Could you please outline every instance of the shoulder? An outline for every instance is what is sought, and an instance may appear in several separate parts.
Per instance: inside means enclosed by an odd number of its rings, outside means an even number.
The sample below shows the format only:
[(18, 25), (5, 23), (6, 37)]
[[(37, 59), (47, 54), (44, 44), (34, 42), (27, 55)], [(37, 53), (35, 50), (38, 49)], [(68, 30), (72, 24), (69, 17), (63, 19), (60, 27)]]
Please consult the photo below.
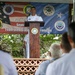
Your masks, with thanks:
[[(64, 71), (68, 69), (68, 68), (71, 69), (70, 67), (72, 64), (72, 60), (73, 58), (71, 54), (70, 53), (58, 59), (52, 63), (48, 65), (47, 72), (46, 74), (49, 75), (49, 74), (54, 75), (59, 75), (59, 70), (61, 74), (63, 70)], [(70, 59), (70, 60), (69, 61), (69, 59)], [(64, 70), (64, 68), (65, 68), (65, 69)]]
[(47, 61), (43, 61), (40, 65), (45, 65), (50, 63), (50, 60), (45, 60)]
[(61, 61), (58, 59), (56, 60), (48, 65), (46, 73), (46, 75), (58, 75), (54, 73), (57, 72), (55, 71), (59, 69), (59, 67), (56, 67), (60, 65), (61, 64), (57, 64)]
[(42, 70), (46, 69), (49, 64), (50, 64), (50, 60), (46, 60), (48, 61), (43, 61), (39, 66), (40, 70), (42, 67)]
[(43, 21), (43, 18), (41, 16), (37, 16), (39, 19), (39, 21)]
[(43, 18), (39, 15), (36, 15), (40, 18)]
[(11, 54), (3, 51), (0, 51), (0, 57), (6, 59), (7, 60), (11, 60), (12, 58)]
[(53, 63), (49, 64), (48, 69), (51, 69), (56, 70), (61, 68), (59, 67), (65, 66), (67, 64), (68, 60), (66, 59), (68, 59), (68, 55), (66, 55), (54, 61)]
[(31, 20), (32, 16), (33, 15), (31, 15), (27, 17), (27, 21)]
[(9, 52), (5, 50), (0, 50), (0, 53), (6, 55), (10, 56), (10, 52)]
[(68, 57), (68, 55), (66, 55), (62, 57), (53, 62), (53, 64), (55, 67), (57, 63), (57, 65), (66, 64), (63, 62), (66, 62)]
[(29, 16), (28, 17), (28, 18), (32, 18), (32, 15), (31, 15)]

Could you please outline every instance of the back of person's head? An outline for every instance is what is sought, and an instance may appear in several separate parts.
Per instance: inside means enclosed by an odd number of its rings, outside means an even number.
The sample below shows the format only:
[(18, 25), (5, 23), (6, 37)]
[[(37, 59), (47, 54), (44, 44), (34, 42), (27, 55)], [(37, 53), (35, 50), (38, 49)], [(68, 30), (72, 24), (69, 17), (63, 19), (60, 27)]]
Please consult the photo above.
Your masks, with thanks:
[(73, 22), (69, 24), (68, 29), (68, 34), (72, 39), (75, 44), (75, 22)]
[(51, 44), (49, 51), (51, 52), (51, 57), (54, 58), (59, 58), (61, 55), (60, 45), (58, 43), (55, 43)]
[(10, 50), (8, 45), (6, 44), (1, 44), (0, 46), (0, 50), (7, 53), (10, 53)]
[(68, 39), (67, 32), (66, 32), (62, 34), (61, 41), (61, 45), (63, 49), (64, 47), (65, 53), (66, 53), (70, 52), (71, 48), (71, 46)]
[(2, 50), (1, 44), (0, 46), (0, 50)]

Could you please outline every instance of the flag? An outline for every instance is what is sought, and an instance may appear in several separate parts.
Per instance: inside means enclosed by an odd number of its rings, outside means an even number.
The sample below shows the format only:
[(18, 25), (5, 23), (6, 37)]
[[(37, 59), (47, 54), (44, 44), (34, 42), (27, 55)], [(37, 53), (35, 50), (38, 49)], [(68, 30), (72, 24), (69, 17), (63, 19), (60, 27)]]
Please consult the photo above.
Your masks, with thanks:
[(2, 23), (10, 24), (9, 16), (4, 13), (3, 8), (5, 5), (5, 3), (1, 2), (0, 3), (0, 21), (4, 22)]
[[(27, 19), (27, 17), (30, 13), (30, 7), (34, 6), (35, 7), (37, 12), (36, 11), (37, 15), (38, 15), (42, 17), (44, 22), (45, 22), (44, 26), (42, 27), (40, 27), (40, 33), (43, 34), (61, 34), (67, 31), (68, 29), (67, 30), (68, 26), (68, 22), (69, 10), (69, 4), (65, 4), (59, 3), (61, 4), (57, 3), (41, 3), (37, 2), (39, 3), (33, 2), (21, 2), (23, 3), (17, 2), (0, 2), (0, 22), (4, 23), (3, 24), (3, 25), (2, 29), (0, 26), (0, 32), (6, 32), (4, 33), (9, 32), (17, 33), (15, 32), (19, 33), (22, 32), (22, 33), (26, 32), (26, 28), (24, 24), (25, 24), (25, 22)], [(1, 31), (2, 30), (4, 31)]]
[(31, 3), (35, 8), (36, 6), (37, 14), (40, 15), (43, 19), (45, 23), (43, 28), (42, 26), (40, 29), (40, 33), (43, 34), (61, 34), (67, 31), (68, 26), (68, 22), (69, 10), (69, 4), (64, 4), (60, 3), (62, 4), (56, 3), (35, 3), (31, 2)]
[(10, 3), (9, 2), (5, 4), (10, 4), (8, 5), (12, 4), (11, 5), (13, 9), (13, 13), (9, 15), (10, 23), (11, 25), (16, 26), (24, 26), (24, 22), (26, 21), (27, 15), (27, 14), (23, 12), (24, 6), (28, 4), (29, 3), (14, 3), (16, 2)]

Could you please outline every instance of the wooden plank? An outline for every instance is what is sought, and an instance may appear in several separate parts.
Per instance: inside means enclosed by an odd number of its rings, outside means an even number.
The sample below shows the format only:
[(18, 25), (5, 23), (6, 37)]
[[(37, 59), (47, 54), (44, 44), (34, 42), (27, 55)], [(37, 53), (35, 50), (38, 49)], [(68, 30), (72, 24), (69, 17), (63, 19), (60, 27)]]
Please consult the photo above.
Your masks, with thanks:
[(72, 4), (73, 2), (73, 0), (0, 0), (0, 1), (4, 2), (2, 1), (6, 2), (4, 1), (9, 2), (43, 2), (48, 3), (46, 2), (51, 3), (68, 3)]

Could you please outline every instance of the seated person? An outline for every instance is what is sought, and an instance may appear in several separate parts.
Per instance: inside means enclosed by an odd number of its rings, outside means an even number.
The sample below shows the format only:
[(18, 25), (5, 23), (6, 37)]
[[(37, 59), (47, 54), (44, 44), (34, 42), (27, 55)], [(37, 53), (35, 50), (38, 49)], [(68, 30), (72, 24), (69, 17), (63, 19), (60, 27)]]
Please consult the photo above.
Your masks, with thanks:
[(0, 45), (0, 65), (2, 66), (4, 73), (3, 75), (18, 75), (14, 62), (12, 57), (9, 53), (9, 52), (5, 50), (7, 46), (3, 45)]
[(43, 61), (38, 68), (35, 73), (35, 75), (45, 75), (46, 73), (47, 66), (55, 60), (59, 58), (61, 55), (60, 45), (57, 43), (53, 43), (50, 47), (49, 51), (50, 51), (51, 54), (50, 55), (52, 58), (49, 60)]

